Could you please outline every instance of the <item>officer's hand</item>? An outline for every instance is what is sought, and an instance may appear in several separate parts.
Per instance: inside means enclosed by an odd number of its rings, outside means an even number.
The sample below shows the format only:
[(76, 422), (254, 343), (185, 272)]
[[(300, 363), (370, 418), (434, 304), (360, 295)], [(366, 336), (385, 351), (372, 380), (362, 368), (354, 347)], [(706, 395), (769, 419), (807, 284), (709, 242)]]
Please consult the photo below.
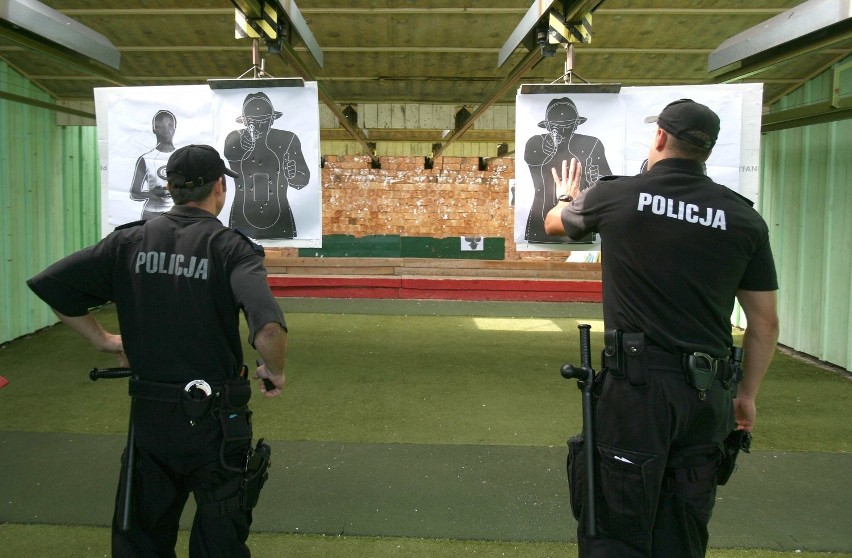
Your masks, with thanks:
[(129, 364), (126, 354), (124, 352), (122, 339), (121, 335), (111, 334), (104, 331), (104, 332), (100, 340), (96, 346), (101, 352), (107, 352), (115, 354), (118, 361), (119, 367), (128, 368)]
[(750, 399), (743, 397), (739, 397), (733, 400), (736, 424), (738, 430), (743, 430), (752, 431), (756, 417), (756, 408), (754, 399)]
[(583, 169), (582, 165), (576, 158), (572, 158), (570, 163), (566, 160), (562, 161), (561, 177), (558, 173), (555, 168), (551, 168), (557, 196), (565, 194), (569, 194), (576, 199), (580, 194), (580, 185)]
[(262, 364), (255, 370), (254, 379), (258, 380), (259, 388), (262, 394), (266, 397), (275, 397), (280, 395), (286, 384), (286, 379), (283, 371), (279, 376), (274, 375), (267, 369), (266, 364)]

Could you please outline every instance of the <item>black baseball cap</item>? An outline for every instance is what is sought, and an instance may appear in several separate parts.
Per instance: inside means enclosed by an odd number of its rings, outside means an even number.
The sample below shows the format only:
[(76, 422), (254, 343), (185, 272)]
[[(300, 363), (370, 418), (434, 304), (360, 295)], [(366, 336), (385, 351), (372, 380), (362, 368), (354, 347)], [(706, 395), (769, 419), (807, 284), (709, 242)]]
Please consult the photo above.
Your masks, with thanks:
[(225, 174), (237, 179), (238, 174), (230, 170), (214, 148), (208, 145), (192, 145), (182, 147), (173, 152), (168, 161), (166, 169), (168, 183), (174, 188), (191, 188), (198, 187), (216, 180)]
[[(706, 149), (712, 149), (717, 140), (720, 127), (720, 120), (717, 114), (706, 106), (689, 99), (680, 99), (667, 105), (658, 116), (650, 116), (645, 119), (646, 124), (656, 122), (658, 126), (679, 139)], [(710, 141), (692, 134), (692, 132), (702, 132), (711, 137)]]

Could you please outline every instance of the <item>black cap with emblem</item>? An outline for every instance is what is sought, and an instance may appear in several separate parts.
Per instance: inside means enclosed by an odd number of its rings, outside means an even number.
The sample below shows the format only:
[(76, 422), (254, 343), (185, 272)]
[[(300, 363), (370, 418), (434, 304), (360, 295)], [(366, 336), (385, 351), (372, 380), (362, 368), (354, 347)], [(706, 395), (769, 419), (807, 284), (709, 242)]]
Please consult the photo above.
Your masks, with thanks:
[(228, 168), (216, 150), (208, 145), (188, 145), (175, 150), (169, 158), (166, 169), (168, 183), (175, 188), (195, 188), (216, 180), (225, 174), (236, 179), (239, 175)]

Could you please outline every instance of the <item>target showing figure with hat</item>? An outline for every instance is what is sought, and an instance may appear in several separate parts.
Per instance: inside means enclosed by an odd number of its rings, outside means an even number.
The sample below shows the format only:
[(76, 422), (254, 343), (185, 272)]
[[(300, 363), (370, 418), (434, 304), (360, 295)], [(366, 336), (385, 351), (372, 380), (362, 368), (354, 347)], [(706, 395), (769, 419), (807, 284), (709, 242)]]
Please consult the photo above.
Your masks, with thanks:
[(275, 110), (269, 96), (263, 92), (251, 92), (244, 97), (241, 114), (235, 120), (245, 127), (229, 133), (224, 142), (224, 154), (232, 170), (239, 175), (230, 212), (229, 225), (242, 230), (250, 236), (259, 239), (291, 239), (297, 236), (297, 228), (288, 194), (291, 189), (300, 190), (310, 183), (311, 173), (306, 163), (298, 135), (290, 131), (273, 127), (274, 122), (284, 115), (281, 111)]
[(551, 208), (556, 205), (556, 189), (553, 172), (561, 172), (562, 161), (574, 158), (583, 163), (583, 176), (581, 180), (581, 190), (588, 188), (602, 176), (611, 174), (604, 144), (599, 138), (591, 135), (577, 133), (577, 129), (587, 121), (586, 117), (580, 115), (574, 101), (566, 96), (549, 100), (545, 113), (545, 118), (537, 125), (548, 133), (531, 136), (526, 143), (524, 153), (524, 161), (527, 165), (533, 182), (534, 194), (526, 225), (524, 237), (526, 241), (547, 243), (552, 242), (564, 243), (565, 239), (561, 237), (551, 237), (544, 232), (544, 217)]

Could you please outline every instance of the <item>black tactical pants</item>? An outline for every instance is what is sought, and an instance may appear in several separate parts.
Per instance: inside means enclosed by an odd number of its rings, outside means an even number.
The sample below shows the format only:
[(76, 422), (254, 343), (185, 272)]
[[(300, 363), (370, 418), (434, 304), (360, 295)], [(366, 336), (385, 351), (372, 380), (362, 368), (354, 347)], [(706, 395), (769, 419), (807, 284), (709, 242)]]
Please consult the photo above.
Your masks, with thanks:
[[(212, 413), (191, 426), (178, 407), (157, 402), (137, 401), (136, 411), (137, 441), (130, 530), (124, 534), (118, 527), (118, 497), (112, 528), (112, 553), (115, 558), (174, 557), (180, 517), (191, 492), (195, 494), (196, 502), (233, 501), (232, 497), (238, 495), (241, 473), (228, 471), (221, 465), (219, 457), (222, 438), (222, 426)], [(196, 512), (190, 534), (189, 553), (190, 558), (231, 558), (250, 557), (250, 552), (246, 544), (252, 519), (251, 511), (244, 511), (237, 506), (223, 506), (217, 513)], [(229, 461), (235, 465), (245, 458), (247, 443), (241, 448), (231, 448)], [(123, 462), (119, 487), (123, 486), (127, 466)]]
[(574, 442), (569, 465), (572, 509), (579, 522), (578, 537), (581, 558), (671, 558), (699, 558), (705, 555), (708, 539), (707, 527), (715, 501), (716, 485), (716, 464), (723, 441), (734, 426), (731, 393), (716, 380), (701, 400), (698, 391), (688, 384), (679, 366), (656, 364), (650, 357), (643, 361), (644, 374), (627, 377), (605, 374), (595, 411), (597, 538), (586, 538), (583, 509), (585, 476), (582, 449)]

